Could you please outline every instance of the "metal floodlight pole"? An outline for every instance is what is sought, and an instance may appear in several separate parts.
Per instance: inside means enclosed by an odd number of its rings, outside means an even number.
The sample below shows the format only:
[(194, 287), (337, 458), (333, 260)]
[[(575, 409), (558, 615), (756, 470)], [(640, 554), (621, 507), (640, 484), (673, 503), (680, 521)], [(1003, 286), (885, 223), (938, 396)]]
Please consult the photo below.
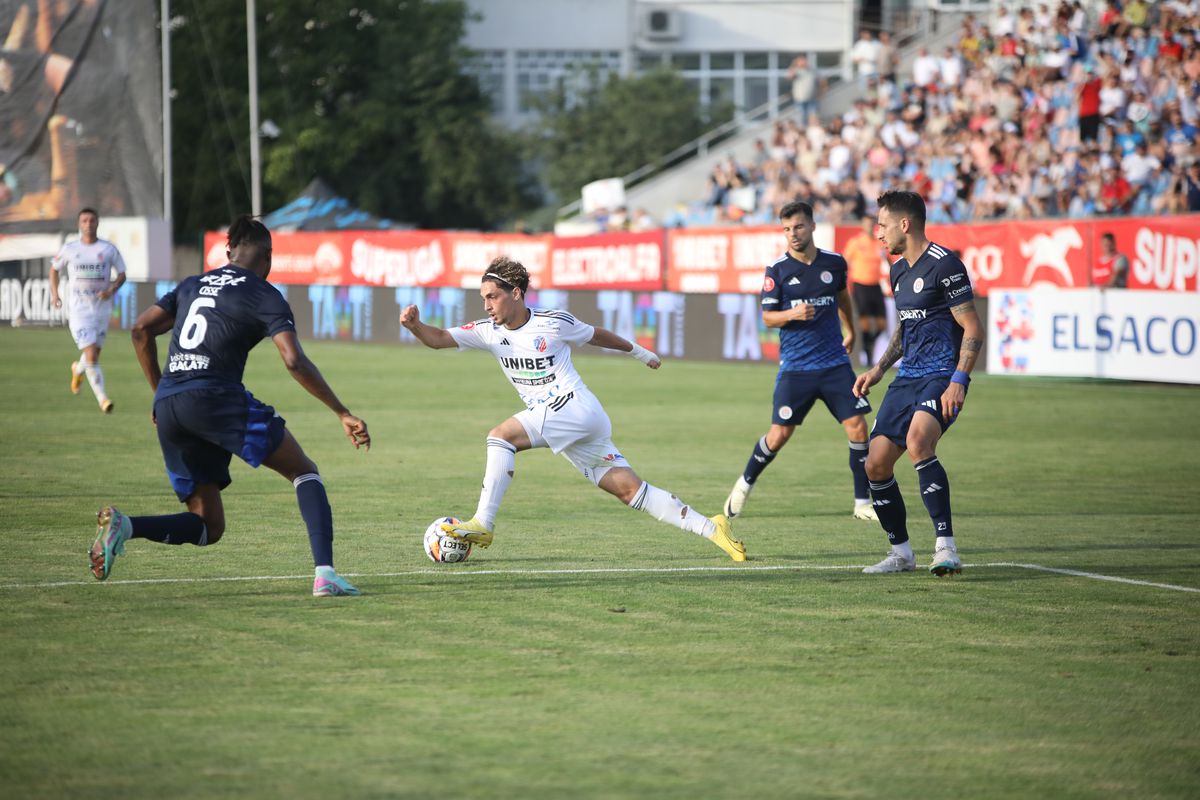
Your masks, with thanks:
[(247, 18), (250, 125), (250, 160), (252, 195), (252, 214), (257, 217), (261, 215), (261, 178), (257, 65), (256, 24), (255, 0), (247, 0), (246, 10)]
[(162, 160), (163, 175), (162, 182), (163, 200), (162, 209), (163, 219), (170, 223), (172, 216), (172, 159), (171, 68), (170, 33), (170, 21), (169, 0), (161, 0), (160, 9), (161, 61), (162, 101), (162, 145), (163, 149)]

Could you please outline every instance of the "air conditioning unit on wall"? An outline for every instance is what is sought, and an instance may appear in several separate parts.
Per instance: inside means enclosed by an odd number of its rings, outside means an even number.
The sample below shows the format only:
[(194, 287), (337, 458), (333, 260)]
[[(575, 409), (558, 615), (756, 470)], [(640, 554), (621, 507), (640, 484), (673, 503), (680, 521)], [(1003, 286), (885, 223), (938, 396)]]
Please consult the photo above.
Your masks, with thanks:
[(680, 39), (682, 35), (682, 14), (677, 8), (662, 6), (645, 6), (641, 8), (640, 33), (645, 39), (653, 41), (674, 41)]

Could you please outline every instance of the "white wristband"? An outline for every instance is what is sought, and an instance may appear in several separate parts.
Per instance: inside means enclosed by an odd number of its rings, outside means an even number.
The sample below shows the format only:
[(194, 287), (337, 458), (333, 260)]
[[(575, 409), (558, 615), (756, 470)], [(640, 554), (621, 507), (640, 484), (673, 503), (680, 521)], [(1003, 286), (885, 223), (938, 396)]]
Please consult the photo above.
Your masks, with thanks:
[(644, 364), (648, 364), (652, 361), (660, 361), (659, 357), (653, 352), (636, 343), (633, 343), (630, 355)]

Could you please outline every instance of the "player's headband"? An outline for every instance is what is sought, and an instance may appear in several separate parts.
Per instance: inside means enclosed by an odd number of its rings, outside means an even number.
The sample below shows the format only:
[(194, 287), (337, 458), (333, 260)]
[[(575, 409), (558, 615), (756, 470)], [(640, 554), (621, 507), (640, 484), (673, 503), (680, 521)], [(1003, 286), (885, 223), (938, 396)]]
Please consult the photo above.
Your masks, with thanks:
[(491, 272), (485, 273), (484, 279), (491, 279), (510, 288), (516, 288), (515, 285), (496, 274)]

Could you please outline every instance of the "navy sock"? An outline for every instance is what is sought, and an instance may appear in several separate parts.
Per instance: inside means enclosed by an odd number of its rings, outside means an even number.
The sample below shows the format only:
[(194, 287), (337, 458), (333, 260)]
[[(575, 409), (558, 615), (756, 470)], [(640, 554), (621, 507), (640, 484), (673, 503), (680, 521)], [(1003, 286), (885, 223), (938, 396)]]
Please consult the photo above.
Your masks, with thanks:
[(853, 478), (854, 498), (858, 501), (866, 501), (870, 499), (869, 484), (865, 468), (865, 463), (868, 453), (868, 442), (849, 442), (849, 463)]
[(935, 537), (953, 537), (950, 491), (947, 474), (937, 457), (935, 456), (916, 464), (916, 468), (923, 501), (934, 525)]
[(767, 448), (765, 435), (756, 444), (751, 457), (748, 461), (744, 471), (743, 476), (747, 483), (753, 484), (760, 475), (775, 457), (776, 453)]
[(315, 566), (333, 566), (333, 532), (332, 513), (323, 482), (317, 473), (307, 473), (297, 477), (294, 481), (300, 513), (306, 525)]
[(132, 532), (130, 538), (142, 538), (170, 545), (190, 544), (200, 546), (207, 546), (207, 530), (202, 517), (190, 512), (184, 512), (170, 515), (130, 517)]
[(874, 508), (890, 543), (894, 545), (908, 541), (909, 537), (906, 527), (906, 508), (899, 488), (894, 476), (882, 481), (870, 481), (869, 485)]

